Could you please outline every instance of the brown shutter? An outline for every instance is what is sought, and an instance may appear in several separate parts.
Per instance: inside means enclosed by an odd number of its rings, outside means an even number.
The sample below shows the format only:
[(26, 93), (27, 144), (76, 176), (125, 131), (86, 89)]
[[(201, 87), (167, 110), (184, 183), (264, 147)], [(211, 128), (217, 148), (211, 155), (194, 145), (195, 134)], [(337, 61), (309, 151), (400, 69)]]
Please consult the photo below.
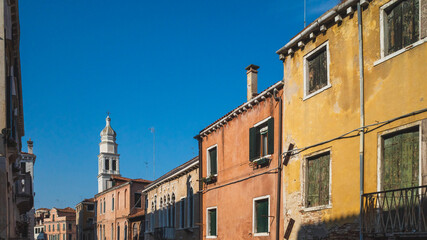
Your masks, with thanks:
[(256, 155), (255, 157), (256, 149), (256, 134), (257, 128), (255, 127), (249, 129), (249, 160), (252, 161), (258, 157)]

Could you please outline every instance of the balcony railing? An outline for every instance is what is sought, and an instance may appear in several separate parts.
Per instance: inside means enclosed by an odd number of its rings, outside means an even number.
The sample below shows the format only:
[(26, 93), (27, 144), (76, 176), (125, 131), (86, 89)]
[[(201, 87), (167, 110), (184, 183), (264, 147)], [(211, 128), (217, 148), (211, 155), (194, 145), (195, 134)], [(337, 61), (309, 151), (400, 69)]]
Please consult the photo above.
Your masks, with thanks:
[(154, 235), (156, 240), (170, 240), (175, 239), (175, 229), (171, 227), (159, 227), (154, 229)]
[(427, 224), (426, 220), (427, 212), (427, 186), (421, 186), (417, 187), (414, 187), (377, 192), (364, 194), (362, 198), (363, 203), (362, 218), (362, 230), (364, 235), (369, 236), (415, 235), (427, 235)]

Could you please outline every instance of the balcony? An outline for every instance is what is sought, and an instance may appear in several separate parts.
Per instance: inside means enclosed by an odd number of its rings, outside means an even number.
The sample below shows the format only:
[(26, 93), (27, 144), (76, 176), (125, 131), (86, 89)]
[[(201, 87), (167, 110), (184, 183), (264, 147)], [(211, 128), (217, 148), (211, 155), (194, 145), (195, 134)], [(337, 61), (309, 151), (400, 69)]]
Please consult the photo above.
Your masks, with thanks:
[(175, 229), (171, 227), (161, 227), (159, 228), (155, 228), (154, 231), (154, 239), (159, 240), (170, 240), (175, 239)]
[(397, 237), (401, 236), (414, 237), (427, 237), (427, 224), (426, 220), (427, 212), (427, 186), (423, 186), (406, 188), (364, 194), (362, 197), (363, 204), (362, 215), (362, 230), (365, 237)]
[(24, 214), (30, 210), (33, 206), (33, 201), (32, 182), (32, 178), (29, 172), (24, 174), (20, 174), (17, 181), (15, 182), (16, 194), (16, 201), (20, 214)]

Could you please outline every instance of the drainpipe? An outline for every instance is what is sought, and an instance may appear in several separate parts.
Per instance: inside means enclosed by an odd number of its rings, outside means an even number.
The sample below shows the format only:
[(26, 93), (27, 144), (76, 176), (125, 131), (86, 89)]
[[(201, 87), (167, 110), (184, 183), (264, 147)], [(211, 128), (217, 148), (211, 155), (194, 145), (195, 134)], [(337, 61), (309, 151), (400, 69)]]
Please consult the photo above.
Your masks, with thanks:
[(281, 168), (282, 160), (282, 153), (281, 155), (282, 149), (282, 98), (277, 96), (278, 91), (275, 89), (273, 93), (273, 94), (275, 101), (279, 101), (279, 131), (278, 160), (278, 164), (277, 185), (277, 196), (276, 217), (276, 240), (280, 240), (280, 216), (281, 196), (281, 186), (282, 166)]
[(362, 223), (363, 204), (364, 184), (364, 129), (365, 123), (364, 100), (364, 69), (363, 46), (363, 42), (362, 15), (361, 8), (359, 0), (357, 3), (358, 21), (358, 29), (359, 51), (359, 64), (360, 86), (360, 123), (361, 127), (360, 136), (360, 147), (359, 151), (360, 171), (360, 239), (363, 240)]
[(203, 203), (202, 199), (203, 191), (203, 183), (200, 179), (202, 179), (203, 176), (202, 175), (203, 164), (202, 157), (202, 137), (199, 135), (198, 135), (194, 137), (198, 142), (199, 152), (198, 156), (199, 160), (199, 221), (200, 222), (199, 229), (199, 236), (200, 240), (203, 240)]

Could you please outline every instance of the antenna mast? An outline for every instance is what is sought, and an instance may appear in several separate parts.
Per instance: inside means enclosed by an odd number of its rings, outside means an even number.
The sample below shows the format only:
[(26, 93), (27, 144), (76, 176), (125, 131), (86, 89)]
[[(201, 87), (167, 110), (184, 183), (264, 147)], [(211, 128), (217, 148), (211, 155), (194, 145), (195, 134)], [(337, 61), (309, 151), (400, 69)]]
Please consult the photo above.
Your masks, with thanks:
[(306, 26), (306, 0), (304, 0), (304, 29)]
[(153, 182), (155, 179), (155, 128), (153, 127), (151, 127), (150, 130), (153, 135)]

